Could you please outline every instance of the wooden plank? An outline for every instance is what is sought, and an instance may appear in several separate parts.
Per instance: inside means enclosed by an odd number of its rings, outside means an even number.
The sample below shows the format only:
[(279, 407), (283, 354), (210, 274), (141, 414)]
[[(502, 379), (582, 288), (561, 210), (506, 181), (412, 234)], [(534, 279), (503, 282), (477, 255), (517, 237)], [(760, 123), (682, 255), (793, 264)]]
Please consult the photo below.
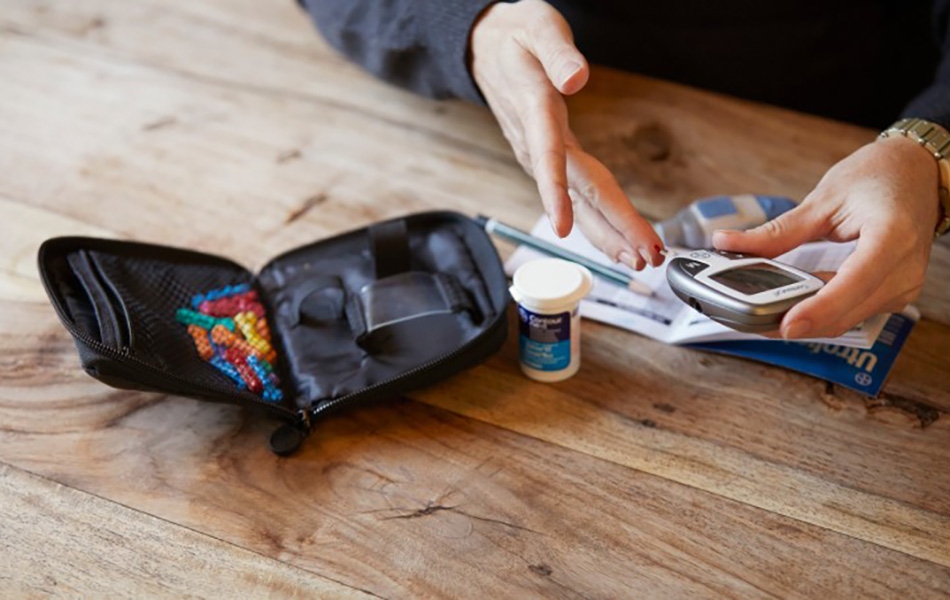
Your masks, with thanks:
[(452, 144), (470, 151), (493, 155), (502, 160), (511, 157), (497, 132), (482, 110), (459, 103), (442, 103), (429, 101), (374, 80), (326, 46), (305, 15), (293, 2), (268, 6), (249, 0), (220, 0), (191, 4), (146, 0), (132, 4), (106, 0), (55, 5), (29, 0), (8, 0), (0, 24), (6, 31), (48, 39), (73, 40), (85, 48), (95, 46), (110, 50), (112, 56), (149, 66), (152, 70), (267, 96), (343, 110), (373, 121), (384, 121), (433, 138), (440, 144)]
[(365, 598), (369, 595), (191, 530), (56, 483), (0, 463), (0, 581), (0, 592), (6, 597), (36, 597), (59, 596), (86, 597), (182, 597), (307, 597)]
[(517, 346), (511, 344), (485, 367), (463, 374), (446, 384), (412, 395), (416, 399), (444, 409), (800, 520), (950, 566), (950, 513), (947, 497), (950, 481), (944, 466), (946, 449), (950, 443), (950, 423), (945, 416), (923, 430), (909, 414), (896, 419), (869, 412), (857, 395), (839, 393), (823, 400), (824, 383), (796, 381), (798, 376), (769, 366), (747, 363), (738, 371), (735, 361), (655, 345), (638, 357), (618, 350), (628, 343), (622, 334), (599, 325), (586, 326), (584, 367), (574, 379), (555, 386), (538, 386), (523, 378), (516, 365)]
[[(407, 401), (396, 401), (326, 420), (303, 451), (290, 460), (276, 459), (263, 444), (272, 425), (229, 407), (143, 394), (101, 394), (71, 401), (66, 384), (58, 392), (10, 400), (10, 391), (44, 388), (44, 369), (19, 375), (16, 386), (7, 386), (0, 414), (7, 424), (12, 413), (17, 424), (0, 433), (0, 454), (6, 462), (328, 578), (384, 596), (512, 597), (619, 597), (635, 592), (644, 596), (814, 597), (820, 595), (891, 596), (898, 592), (919, 596), (950, 595), (950, 569), (608, 462)], [(83, 375), (71, 370), (60, 377), (80, 380)], [(29, 352), (16, 357), (27, 365)]]
[[(386, 216), (415, 210), (451, 207), (474, 213), (487, 198), (514, 197), (518, 187), (511, 184), (517, 168), (512, 164), (499, 168), (492, 158), (468, 155), (464, 150), (431, 145), (433, 141), (384, 122), (371, 121), (343, 110), (250, 94), (154, 73), (143, 67), (123, 64), (61, 48), (57, 50), (23, 36), (7, 40), (0, 74), (17, 92), (0, 98), (0, 111), (9, 118), (0, 128), (0, 168), (19, 175), (0, 182), (0, 194), (12, 200), (29, 202), (78, 221), (90, 221), (119, 235), (219, 251), (241, 249), (234, 257), (253, 267), (285, 249)], [(304, 159), (280, 164), (277, 158), (295, 145), (304, 147)], [(258, 242), (253, 246), (237, 243), (232, 234), (232, 221)], [(175, 115), (176, 122), (156, 129), (153, 124), (166, 115)], [(387, 165), (367, 176), (366, 164)], [(531, 186), (524, 180), (520, 186), (527, 201)], [(522, 203), (526, 216), (535, 213), (528, 201)], [(39, 181), (29, 173), (45, 173)]]

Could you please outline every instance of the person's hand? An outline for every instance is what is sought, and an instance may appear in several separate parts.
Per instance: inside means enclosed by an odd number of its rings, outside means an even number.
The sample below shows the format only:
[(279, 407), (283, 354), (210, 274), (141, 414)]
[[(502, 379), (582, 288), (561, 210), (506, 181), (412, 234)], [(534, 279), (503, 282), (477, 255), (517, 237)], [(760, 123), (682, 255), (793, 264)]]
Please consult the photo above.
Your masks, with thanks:
[(470, 42), (473, 77), (497, 119), (520, 164), (536, 181), (545, 210), (557, 235), (564, 237), (570, 232), (575, 220), (587, 238), (608, 256), (637, 270), (649, 263), (657, 267), (663, 261), (661, 241), (651, 226), (636, 211), (608, 169), (591, 155), (583, 151), (569, 128), (567, 109), (562, 95), (574, 94), (586, 84), (589, 73), (587, 62), (574, 45), (569, 25), (556, 10), (542, 0), (521, 0), (514, 3), (496, 3), (483, 14), (473, 29)]
[(919, 295), (928, 263), (938, 214), (938, 174), (936, 160), (917, 144), (903, 137), (894, 137), (873, 142), (861, 148), (831, 168), (800, 206), (758, 228), (744, 232), (717, 232), (712, 240), (717, 249), (774, 257), (812, 240), (824, 238), (840, 242), (858, 239), (857, 247), (827, 284), (815, 295), (792, 308), (783, 319), (780, 332), (785, 339), (837, 337), (867, 318), (878, 313), (899, 311)]

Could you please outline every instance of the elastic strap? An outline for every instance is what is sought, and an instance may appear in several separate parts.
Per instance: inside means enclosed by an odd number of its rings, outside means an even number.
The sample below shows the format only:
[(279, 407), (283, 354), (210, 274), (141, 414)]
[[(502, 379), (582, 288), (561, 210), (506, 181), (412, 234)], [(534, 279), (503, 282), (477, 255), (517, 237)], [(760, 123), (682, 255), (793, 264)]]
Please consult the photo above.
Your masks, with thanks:
[(410, 253), (407, 226), (404, 219), (375, 224), (369, 227), (370, 249), (374, 258), (375, 276), (378, 280), (410, 270)]
[(354, 339), (358, 344), (362, 344), (365, 337), (368, 332), (359, 295), (357, 294), (352, 294), (347, 297), (345, 305), (345, 313), (346, 319)]
[(453, 312), (467, 311), (473, 316), (474, 320), (479, 321), (476, 309), (469, 295), (456, 278), (450, 275), (441, 273), (436, 273), (434, 277), (449, 309)]

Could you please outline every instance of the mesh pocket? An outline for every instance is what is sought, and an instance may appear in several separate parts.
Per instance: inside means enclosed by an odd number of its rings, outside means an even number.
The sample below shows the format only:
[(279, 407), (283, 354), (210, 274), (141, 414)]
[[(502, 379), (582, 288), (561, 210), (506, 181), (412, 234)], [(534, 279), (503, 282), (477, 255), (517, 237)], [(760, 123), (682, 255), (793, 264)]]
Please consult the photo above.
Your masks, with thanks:
[(260, 400), (260, 396), (238, 390), (233, 381), (200, 357), (194, 343), (185, 326), (175, 320), (179, 308), (191, 308), (191, 301), (195, 295), (226, 286), (253, 282), (250, 273), (236, 266), (231, 267), (190, 262), (169, 261), (126, 254), (120, 255), (99, 251), (90, 252), (98, 265), (101, 273), (124, 303), (132, 340), (129, 352), (134, 358), (170, 375), (221, 393)]

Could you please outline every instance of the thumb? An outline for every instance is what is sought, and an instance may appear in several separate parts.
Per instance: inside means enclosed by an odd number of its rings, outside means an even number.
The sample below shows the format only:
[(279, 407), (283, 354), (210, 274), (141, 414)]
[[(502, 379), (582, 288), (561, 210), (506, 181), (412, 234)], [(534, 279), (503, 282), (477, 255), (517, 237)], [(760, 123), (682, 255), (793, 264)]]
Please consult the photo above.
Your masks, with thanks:
[(824, 237), (829, 233), (830, 229), (827, 219), (809, 204), (805, 203), (788, 212), (757, 227), (746, 231), (719, 230), (713, 234), (713, 244), (716, 249), (751, 254), (771, 258), (785, 253), (807, 242)]
[(568, 22), (553, 8), (548, 6), (551, 15), (534, 20), (526, 32), (524, 43), (526, 48), (541, 64), (548, 78), (558, 91), (565, 95), (571, 95), (581, 90), (587, 82), (589, 75), (589, 67), (586, 60), (573, 43), (573, 38)]

